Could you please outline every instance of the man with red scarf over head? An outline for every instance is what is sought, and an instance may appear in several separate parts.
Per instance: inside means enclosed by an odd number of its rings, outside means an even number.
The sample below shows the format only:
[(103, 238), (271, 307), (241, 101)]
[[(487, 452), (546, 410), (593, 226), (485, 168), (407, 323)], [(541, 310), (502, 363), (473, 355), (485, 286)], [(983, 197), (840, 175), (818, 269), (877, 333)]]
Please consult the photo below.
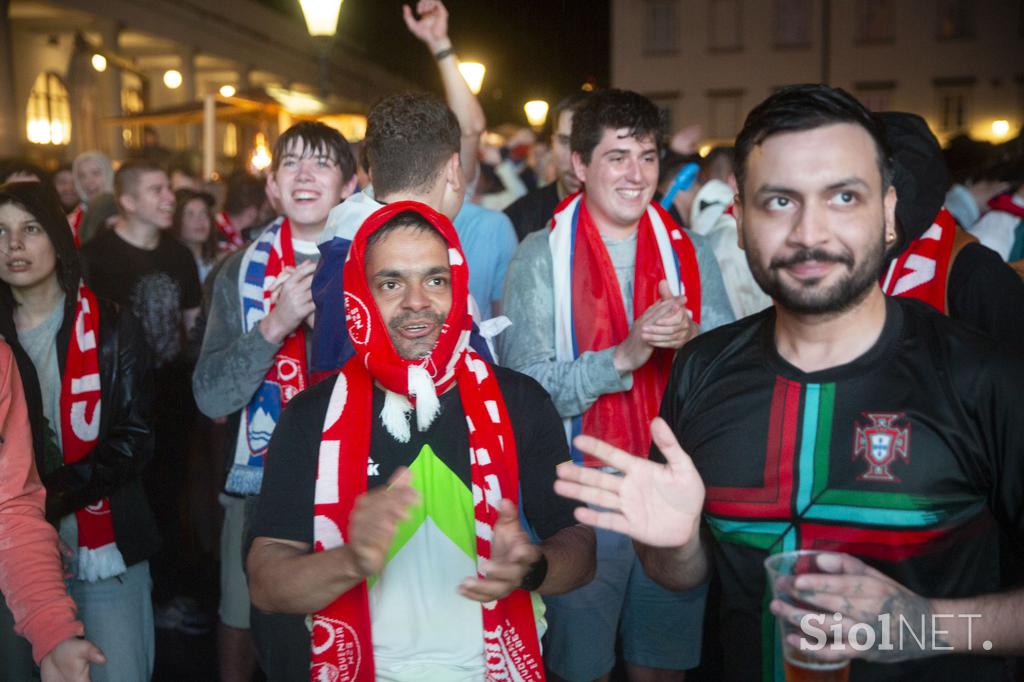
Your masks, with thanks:
[(558, 415), (543, 389), (530, 378), (485, 362), (468, 343), (473, 322), (468, 306), (468, 268), (454, 228), (445, 216), (418, 202), (399, 201), (373, 212), (356, 234), (344, 266), (346, 324), (356, 352), (340, 372), (298, 395), (285, 410), (271, 441), (248, 561), (252, 600), (257, 609), (295, 616), (278, 619), (273, 641), (283, 653), (265, 666), (269, 680), (544, 680), (540, 649), (542, 607), (536, 594), (563, 593), (589, 581), (594, 572), (594, 534), (573, 521), (573, 508), (552, 493), (556, 465), (568, 455)]
[[(570, 141), (574, 170), (585, 189), (566, 198), (557, 208), (549, 229), (525, 238), (508, 269), (504, 310), (514, 325), (499, 338), (503, 362), (537, 379), (551, 394), (564, 423), (565, 435), (596, 434), (629, 452), (646, 453), (650, 445), (648, 424), (658, 410), (675, 352), (704, 328), (733, 321), (732, 310), (712, 251), (702, 251), (652, 199), (658, 181), (660, 116), (652, 101), (635, 93), (612, 89), (593, 94), (574, 114)], [(638, 562), (630, 542), (614, 534), (597, 531), (598, 571), (594, 582), (579, 591), (546, 601), (550, 626), (545, 659), (551, 672), (570, 680), (595, 680), (609, 673), (614, 664), (616, 635), (621, 632), (624, 657), (635, 679), (678, 679), (699, 661), (705, 587), (673, 594), (651, 582)], [(573, 450), (575, 461), (600, 466)]]

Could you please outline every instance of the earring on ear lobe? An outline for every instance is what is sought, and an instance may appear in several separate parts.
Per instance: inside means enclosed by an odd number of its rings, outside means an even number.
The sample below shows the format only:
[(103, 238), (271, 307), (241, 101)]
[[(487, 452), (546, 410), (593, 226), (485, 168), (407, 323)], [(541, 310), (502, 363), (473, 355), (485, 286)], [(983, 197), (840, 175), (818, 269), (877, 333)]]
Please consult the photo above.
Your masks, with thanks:
[(886, 237), (886, 242), (890, 242), (894, 241), (895, 237), (895, 233), (888, 233)]

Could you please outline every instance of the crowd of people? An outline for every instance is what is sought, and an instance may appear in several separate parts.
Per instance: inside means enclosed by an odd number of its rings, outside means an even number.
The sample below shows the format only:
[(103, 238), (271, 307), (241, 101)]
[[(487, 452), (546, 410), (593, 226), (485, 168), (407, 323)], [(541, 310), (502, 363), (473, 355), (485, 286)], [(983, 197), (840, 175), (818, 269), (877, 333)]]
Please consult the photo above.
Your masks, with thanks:
[[(299, 122), (278, 136), (266, 178), (239, 173), (212, 187), (149, 157), (114, 163), (101, 152), (86, 152), (51, 174), (21, 159), (0, 162), (0, 635), (0, 680), (147, 680), (153, 675), (157, 628), (196, 634), (216, 628), (220, 679), (318, 680), (602, 680), (618, 667), (631, 680), (681, 680), (689, 669), (709, 680), (784, 679), (776, 618), (828, 617), (831, 647), (808, 655), (810, 663), (849, 657), (853, 679), (1013, 679), (1024, 650), (1024, 407), (1024, 155), (1019, 141), (998, 147), (959, 138), (942, 149), (922, 118), (906, 112), (872, 113), (845, 91), (820, 84), (783, 87), (750, 111), (734, 145), (698, 155), (699, 128), (666, 135), (657, 107), (641, 94), (615, 89), (573, 93), (554, 108), (549, 142), (522, 130), (491, 148), (482, 109), (459, 73), (443, 3), (423, 0), (403, 20), (436, 61), (445, 95), (393, 94), (374, 105), (358, 147), (321, 122)], [(773, 598), (762, 561), (795, 548), (835, 552), (835, 564), (798, 581), (799, 607)], [(895, 637), (900, 622), (921, 623), (920, 645), (851, 647), (850, 633), (862, 626)]]

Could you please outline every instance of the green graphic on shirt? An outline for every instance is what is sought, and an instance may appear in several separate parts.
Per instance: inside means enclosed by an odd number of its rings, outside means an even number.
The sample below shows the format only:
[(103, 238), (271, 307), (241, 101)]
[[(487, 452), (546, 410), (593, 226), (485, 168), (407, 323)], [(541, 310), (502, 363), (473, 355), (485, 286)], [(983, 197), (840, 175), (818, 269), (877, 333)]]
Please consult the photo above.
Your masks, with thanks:
[[(427, 518), (459, 549), (475, 563), (476, 557), (476, 540), (472, 493), (458, 476), (437, 456), (429, 445), (424, 445), (409, 468), (412, 475), (411, 486), (420, 493), (420, 503), (411, 509), (407, 520), (399, 524), (387, 556), (387, 562), (391, 561), (419, 530)], [(367, 585), (372, 588), (380, 576), (372, 576)]]

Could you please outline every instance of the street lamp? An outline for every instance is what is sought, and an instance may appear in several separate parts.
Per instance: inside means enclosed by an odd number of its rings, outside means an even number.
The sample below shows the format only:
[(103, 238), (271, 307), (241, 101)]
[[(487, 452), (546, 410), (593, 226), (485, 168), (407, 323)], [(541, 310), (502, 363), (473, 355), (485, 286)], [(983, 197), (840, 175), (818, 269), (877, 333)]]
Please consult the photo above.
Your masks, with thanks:
[(105, 56), (98, 53), (94, 53), (91, 58), (91, 64), (94, 69), (98, 72), (104, 72), (107, 67), (107, 60)]
[(548, 102), (541, 100), (534, 100), (524, 103), (524, 110), (528, 121), (531, 126), (537, 129), (541, 128), (545, 123), (549, 108)]
[(224, 97), (228, 98), (233, 97), (236, 93), (236, 89), (233, 85), (225, 84), (219, 88), (219, 94)]
[(473, 94), (476, 95), (480, 92), (486, 71), (486, 67), (482, 63), (474, 62), (460, 62), (458, 65), (459, 70)]
[(337, 27), (340, 10), (343, 0), (298, 0), (310, 35), (315, 37), (320, 36), (330, 37), (335, 35)]
[(298, 0), (307, 26), (308, 33), (317, 41), (319, 50), (320, 90), (321, 97), (327, 97), (328, 77), (328, 55), (330, 44), (330, 39), (336, 34), (340, 10), (343, 0)]
[(182, 85), (183, 77), (179, 71), (174, 69), (168, 69), (163, 75), (163, 83), (170, 89), (176, 89)]

